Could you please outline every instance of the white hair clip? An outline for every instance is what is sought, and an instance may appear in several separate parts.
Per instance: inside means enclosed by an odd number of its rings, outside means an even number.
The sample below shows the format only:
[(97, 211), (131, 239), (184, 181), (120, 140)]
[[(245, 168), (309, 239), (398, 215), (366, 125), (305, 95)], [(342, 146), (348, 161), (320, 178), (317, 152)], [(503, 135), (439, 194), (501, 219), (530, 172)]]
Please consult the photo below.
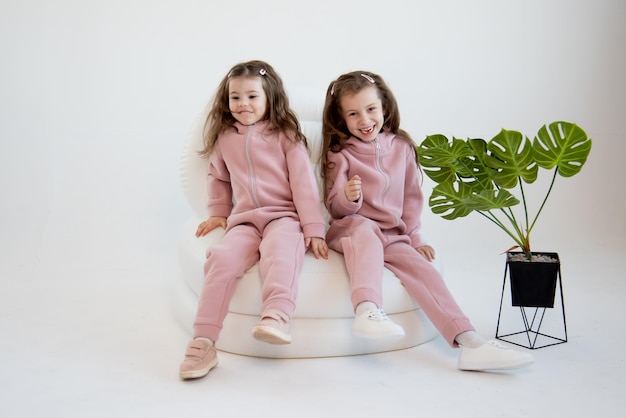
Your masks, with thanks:
[(359, 74), (366, 79), (371, 83), (374, 84), (375, 82), (375, 80), (370, 76), (366, 74), (365, 74), (361, 73), (363, 74)]
[(259, 74), (263, 76), (266, 75), (266, 69), (262, 68), (259, 70)]
[(334, 81), (331, 87), (331, 91), (330, 92), (331, 96), (334, 95), (335, 84)]

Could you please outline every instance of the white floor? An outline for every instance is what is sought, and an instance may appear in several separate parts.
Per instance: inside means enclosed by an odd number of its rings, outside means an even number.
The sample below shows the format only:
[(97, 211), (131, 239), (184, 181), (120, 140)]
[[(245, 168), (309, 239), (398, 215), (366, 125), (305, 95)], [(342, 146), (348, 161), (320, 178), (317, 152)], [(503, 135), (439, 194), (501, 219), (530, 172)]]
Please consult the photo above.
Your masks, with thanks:
[[(531, 368), (508, 373), (461, 372), (455, 368), (457, 353), (439, 338), (416, 348), (366, 356), (297, 360), (271, 360), (219, 353), (220, 365), (202, 380), (185, 382), (178, 380), (177, 369), (189, 336), (171, 314), (171, 287), (176, 270), (175, 262), (145, 263), (153, 266), (131, 270), (65, 270), (60, 267), (3, 267), (0, 294), (0, 417), (171, 417), (178, 416), (265, 417), (399, 417), (410, 416), (437, 417), (565, 417), (623, 417), (625, 376), (623, 315), (624, 275), (618, 268), (624, 243), (619, 236), (614, 250), (587, 263), (583, 249), (565, 247), (567, 262), (562, 268), (569, 342), (532, 351), (537, 361)], [(480, 332), (487, 336), (494, 336), (504, 266), (476, 267), (469, 258), (446, 263), (450, 287)], [(469, 270), (473, 271), (468, 279), (458, 279)]]

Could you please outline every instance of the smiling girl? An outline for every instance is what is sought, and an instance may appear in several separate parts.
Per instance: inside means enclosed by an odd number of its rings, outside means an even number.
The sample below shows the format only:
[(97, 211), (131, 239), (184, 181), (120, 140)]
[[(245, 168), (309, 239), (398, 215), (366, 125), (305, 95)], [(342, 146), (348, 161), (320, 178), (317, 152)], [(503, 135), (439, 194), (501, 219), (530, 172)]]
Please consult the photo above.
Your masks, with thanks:
[(295, 114), (291, 109), (281, 79), (270, 65), (262, 61), (249, 61), (234, 66), (219, 85), (205, 124), (204, 147), (200, 154), (208, 158), (208, 218), (198, 226), (196, 236), (203, 236), (216, 228), (225, 228), (225, 234), (220, 243), (208, 250), (204, 270), (205, 277), (193, 326), (194, 338), (188, 345), (179, 373), (182, 379), (204, 377), (218, 362), (215, 347), (238, 279), (258, 261), (262, 282), (262, 316), (251, 332), (255, 339), (273, 344), (290, 344), (289, 323), (295, 307), (297, 283), (306, 250), (310, 248), (316, 258), (327, 258), (328, 250), (325, 240), (325, 225), (315, 177), (307, 150), (307, 143)]
[(439, 272), (431, 263), (435, 256), (435, 249), (426, 243), (420, 234), (422, 209), (424, 200), (414, 144), (409, 134), (400, 128), (399, 110), (393, 94), (381, 77), (371, 72), (357, 71), (342, 75), (330, 84), (327, 90), (323, 119), (323, 147), (321, 155), (321, 172), (326, 187), (324, 199), (331, 218), (326, 237), (330, 248), (343, 253), (352, 289), (351, 298), (355, 313), (352, 333), (360, 338), (398, 338), (404, 336), (404, 330), (389, 319), (382, 308), (382, 279), (384, 266), (393, 272), (420, 306), (451, 347), (462, 346), (457, 368), (464, 370), (491, 370), (514, 369), (532, 364), (535, 360), (528, 354), (510, 349), (493, 340), (487, 342), (477, 333), (452, 296)]

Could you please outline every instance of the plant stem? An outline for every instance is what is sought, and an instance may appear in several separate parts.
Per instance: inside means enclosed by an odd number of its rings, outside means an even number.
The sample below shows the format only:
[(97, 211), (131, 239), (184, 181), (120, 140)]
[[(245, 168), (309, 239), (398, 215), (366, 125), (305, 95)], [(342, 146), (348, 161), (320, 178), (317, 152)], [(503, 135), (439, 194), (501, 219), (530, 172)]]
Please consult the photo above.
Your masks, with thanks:
[[(508, 236), (512, 238), (515, 243), (521, 248), (524, 248), (524, 241), (519, 237), (523, 237), (521, 234), (517, 235), (509, 230), (497, 217), (490, 212), (476, 211), (478, 213), (483, 216), (503, 230)], [(513, 223), (513, 224), (519, 232), (519, 230), (516, 223)]]
[(526, 230), (526, 236), (520, 230), (520, 234), (523, 238), (524, 245), (521, 246), (522, 250), (526, 255), (529, 260), (531, 259), (531, 252), (529, 239), (530, 233), (529, 223), (528, 208), (524, 190), (523, 186), (523, 182), (520, 176), (518, 176), (519, 187), (522, 199)]
[(518, 179), (520, 191), (522, 197), (523, 209), (524, 209), (525, 223), (527, 231), (529, 231), (529, 227), (528, 229), (529, 224), (528, 211), (527, 204), (524, 191), (522, 178), (518, 176)]
[(558, 166), (556, 166), (554, 171), (550, 185), (545, 197), (532, 223), (528, 229), (528, 234), (530, 234), (530, 232), (533, 228), (541, 213), (551, 193), (558, 171)]
[(508, 216), (504, 210), (505, 209), (500, 209), (505, 215), (510, 220), (508, 221), (512, 224), (515, 229), (518, 238), (519, 237), (523, 242), (524, 238), (524, 235), (515, 216), (515, 214), (511, 207), (507, 207), (506, 209), (509, 213), (509, 215)]

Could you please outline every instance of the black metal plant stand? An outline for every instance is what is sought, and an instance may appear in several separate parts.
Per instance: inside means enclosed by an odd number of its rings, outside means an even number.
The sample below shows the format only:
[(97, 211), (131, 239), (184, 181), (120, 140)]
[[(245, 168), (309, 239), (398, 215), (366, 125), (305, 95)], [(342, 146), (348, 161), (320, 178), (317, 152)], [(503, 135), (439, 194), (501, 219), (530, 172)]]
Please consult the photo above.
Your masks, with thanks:
[[(558, 267), (557, 274), (558, 291), (555, 297), (555, 308), (543, 307), (511, 306), (504, 308), (505, 304), (506, 294), (510, 295), (510, 280), (507, 280), (509, 269), (509, 263), (506, 263), (504, 274), (502, 292), (496, 332), (496, 338), (510, 343), (519, 346), (531, 349), (536, 349), (561, 344), (567, 342), (567, 332), (560, 267)], [(513, 316), (518, 307), (522, 323), (516, 326), (515, 331), (502, 334), (501, 326), (507, 313), (513, 311)], [(551, 327), (549, 331), (545, 331), (548, 322)], [(553, 321), (548, 320), (556, 318), (556, 328)], [(549, 332), (557, 335), (550, 335), (546, 332)], [(508, 287), (509, 292), (505, 292)], [(519, 331), (519, 327), (524, 328)]]

